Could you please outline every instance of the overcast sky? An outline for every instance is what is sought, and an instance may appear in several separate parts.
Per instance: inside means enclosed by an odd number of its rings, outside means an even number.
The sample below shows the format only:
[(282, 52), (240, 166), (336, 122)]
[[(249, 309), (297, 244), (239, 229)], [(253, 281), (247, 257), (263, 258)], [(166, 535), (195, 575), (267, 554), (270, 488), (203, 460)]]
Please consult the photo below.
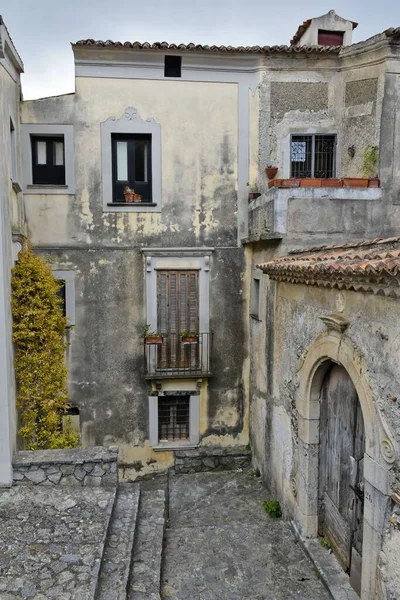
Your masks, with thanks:
[(277, 0), (45, 0), (0, 0), (0, 11), (24, 63), (25, 71), (22, 81), (24, 98), (29, 99), (74, 91), (73, 57), (70, 43), (85, 38), (140, 41), (194, 42), (198, 43), (223, 45), (264, 45), (287, 44), (300, 24), (304, 19), (321, 15), (334, 8), (339, 15), (360, 23), (354, 34), (354, 41), (365, 39), (390, 27), (400, 26), (400, 0)]

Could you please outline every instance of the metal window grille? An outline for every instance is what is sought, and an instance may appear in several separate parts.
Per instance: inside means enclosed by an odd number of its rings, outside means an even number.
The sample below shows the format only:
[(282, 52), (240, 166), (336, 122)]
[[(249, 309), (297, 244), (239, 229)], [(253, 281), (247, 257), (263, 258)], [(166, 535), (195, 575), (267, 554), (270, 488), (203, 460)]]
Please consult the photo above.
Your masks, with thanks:
[(190, 396), (167, 396), (158, 398), (158, 437), (160, 442), (165, 441), (185, 440), (189, 439), (189, 416)]
[(298, 178), (333, 178), (335, 175), (335, 161), (336, 139), (336, 135), (293, 135), (291, 139), (291, 177)]

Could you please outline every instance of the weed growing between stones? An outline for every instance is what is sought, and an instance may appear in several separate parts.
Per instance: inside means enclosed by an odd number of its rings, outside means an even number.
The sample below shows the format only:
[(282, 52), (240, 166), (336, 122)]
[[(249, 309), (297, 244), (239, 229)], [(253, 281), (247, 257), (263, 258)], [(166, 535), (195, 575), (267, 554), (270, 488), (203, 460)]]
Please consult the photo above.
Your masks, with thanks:
[(13, 339), (15, 347), (15, 371), (17, 383), (17, 402), (21, 424), (19, 432), (27, 449), (42, 449), (71, 448), (78, 444), (78, 436), (67, 423), (62, 429), (61, 422), (68, 408), (67, 371), (65, 364), (65, 352), (67, 343), (65, 337), (66, 320), (63, 314), (58, 293), (60, 287), (46, 261), (33, 253), (31, 246), (26, 242), (19, 254), (18, 260), (12, 272), (12, 293)]
[(279, 501), (275, 500), (265, 500), (264, 499), (263, 504), (265, 511), (270, 517), (275, 518), (281, 518), (282, 516), (282, 512), (281, 507)]
[(332, 547), (330, 542), (328, 538), (324, 537), (319, 537), (319, 542), (322, 547), (330, 551), (332, 550)]

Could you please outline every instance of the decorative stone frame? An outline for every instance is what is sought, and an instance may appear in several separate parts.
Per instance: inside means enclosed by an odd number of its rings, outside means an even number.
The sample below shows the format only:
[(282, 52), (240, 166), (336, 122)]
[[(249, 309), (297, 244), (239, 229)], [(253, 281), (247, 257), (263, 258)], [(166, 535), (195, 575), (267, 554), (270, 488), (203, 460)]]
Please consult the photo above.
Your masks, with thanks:
[[(129, 106), (119, 120), (114, 117), (109, 117), (106, 121), (101, 123), (102, 183), (103, 212), (161, 212), (162, 206), (161, 152), (161, 125), (152, 118), (142, 119), (135, 108)], [(113, 205), (112, 156), (112, 133), (137, 134), (151, 134), (151, 160), (152, 182), (152, 203), (135, 203), (123, 205)]]
[[(73, 132), (73, 125), (43, 124), (21, 124), (22, 165), (23, 177), (23, 192), (26, 194), (47, 194), (56, 195), (67, 194), (71, 195), (75, 194), (75, 174), (74, 155)], [(31, 135), (57, 136), (64, 135), (65, 173), (65, 185), (39, 185), (33, 184), (32, 161), (32, 150)]]
[(318, 477), (320, 405), (319, 398), (324, 375), (332, 362), (344, 367), (352, 380), (357, 392), (363, 415), (365, 430), (364, 487), (363, 564), (362, 570), (361, 593), (362, 600), (376, 598), (377, 570), (387, 507), (390, 494), (389, 489), (389, 471), (397, 453), (396, 447), (388, 434), (375, 405), (373, 395), (369, 384), (366, 365), (362, 355), (349, 338), (334, 330), (330, 330), (317, 337), (305, 356), (300, 359), (297, 374), (299, 385), (296, 396), (296, 403), (298, 414), (299, 446), (299, 457), (296, 499), (297, 503), (295, 519), (302, 535), (306, 537), (316, 537), (318, 533)]
[[(149, 408), (149, 443), (153, 450), (165, 450), (182, 449), (190, 447), (194, 447), (198, 445), (200, 440), (200, 395), (191, 391), (184, 391), (180, 390), (178, 391), (158, 392), (157, 395), (148, 396)], [(170, 395), (176, 395), (186, 395), (190, 396), (189, 409), (189, 441), (184, 440), (171, 442), (159, 442), (158, 435), (158, 400), (159, 396)]]
[(67, 321), (67, 327), (75, 326), (75, 271), (69, 270), (54, 270), (52, 271), (54, 278), (65, 281), (65, 309)]

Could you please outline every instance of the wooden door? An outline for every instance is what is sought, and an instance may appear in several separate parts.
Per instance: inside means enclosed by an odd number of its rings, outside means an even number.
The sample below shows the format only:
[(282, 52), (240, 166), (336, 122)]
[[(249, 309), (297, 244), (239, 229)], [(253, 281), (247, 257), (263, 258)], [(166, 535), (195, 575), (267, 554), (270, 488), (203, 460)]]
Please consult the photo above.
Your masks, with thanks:
[(363, 482), (364, 426), (361, 408), (355, 388), (347, 372), (340, 365), (332, 365), (325, 377), (321, 391), (320, 443), (319, 466), (319, 534), (329, 539), (333, 550), (346, 572), (350, 573), (350, 580), (356, 591), (360, 594), (361, 575), (363, 508)]
[(199, 333), (199, 272), (194, 270), (181, 270), (177, 271), (165, 270), (157, 272), (158, 329), (164, 336), (164, 342), (158, 353), (158, 369), (197, 369), (199, 361), (199, 351), (198, 344), (184, 345), (181, 340), (180, 331), (185, 330), (195, 333)]

